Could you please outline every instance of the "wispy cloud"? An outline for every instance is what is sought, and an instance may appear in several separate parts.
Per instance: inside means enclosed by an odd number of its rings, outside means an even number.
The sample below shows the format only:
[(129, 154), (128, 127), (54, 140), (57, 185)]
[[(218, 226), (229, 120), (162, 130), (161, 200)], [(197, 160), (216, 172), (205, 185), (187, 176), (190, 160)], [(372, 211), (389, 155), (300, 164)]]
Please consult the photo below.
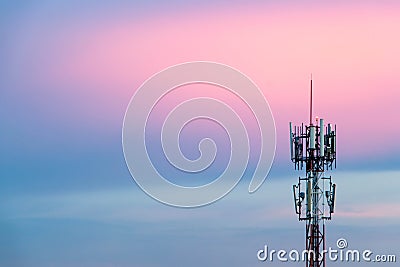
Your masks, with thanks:
[[(243, 181), (228, 196), (214, 204), (203, 208), (191, 209), (180, 209), (167, 206), (152, 199), (134, 185), (130, 188), (115, 188), (91, 191), (41, 195), (23, 195), (10, 198), (2, 207), (4, 218), (70, 218), (105, 221), (145, 222), (158, 220), (163, 221), (201, 221), (207, 220), (211, 217), (217, 217), (223, 214), (227, 224), (241, 226), (283, 225), (288, 220), (294, 220), (291, 185), (297, 182), (294, 174), (293, 178), (267, 179), (260, 191), (254, 194), (248, 194), (246, 188), (247, 182)], [(338, 217), (365, 218), (386, 217), (400, 219), (400, 197), (397, 193), (397, 189), (400, 185), (400, 172), (339, 172), (332, 177), (338, 186), (336, 209)]]

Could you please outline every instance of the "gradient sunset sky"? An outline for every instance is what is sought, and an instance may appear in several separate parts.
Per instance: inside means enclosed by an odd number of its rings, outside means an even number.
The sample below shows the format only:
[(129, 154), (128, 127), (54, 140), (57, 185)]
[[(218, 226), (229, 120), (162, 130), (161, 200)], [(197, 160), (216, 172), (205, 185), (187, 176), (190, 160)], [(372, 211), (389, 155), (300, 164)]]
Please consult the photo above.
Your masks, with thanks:
[[(288, 121), (300, 124), (308, 121), (309, 81), (312, 72), (314, 87), (314, 114), (338, 125), (338, 169), (330, 173), (338, 186), (336, 213), (333, 221), (328, 222), (328, 244), (334, 245), (338, 238), (345, 237), (351, 248), (370, 249), (378, 253), (399, 253), (400, 197), (399, 119), (400, 109), (400, 1), (280, 1), (172, 1), (0, 1), (0, 130), (0, 227), (0, 266), (245, 266), (282, 265), (277, 263), (259, 263), (255, 253), (266, 244), (276, 249), (302, 249), (304, 244), (304, 224), (297, 221), (292, 202), (291, 187), (303, 173), (294, 171), (289, 158)], [(152, 75), (172, 65), (195, 60), (213, 61), (229, 65), (243, 72), (259, 86), (270, 106), (275, 119), (277, 138), (276, 157), (269, 176), (260, 190), (251, 195), (247, 193), (248, 176), (226, 197), (212, 205), (195, 209), (179, 209), (163, 205), (143, 193), (133, 181), (125, 164), (121, 143), (122, 122), (129, 100), (140, 85)], [(196, 156), (191, 136), (196, 131), (200, 136), (208, 132), (194, 129), (187, 131), (184, 138), (188, 155)], [(230, 95), (225, 96), (208, 86), (202, 93), (216, 94), (234, 105), (238, 105)], [(165, 99), (164, 104), (172, 106), (181, 96), (175, 95)], [(189, 98), (199, 93), (195, 86), (183, 95)], [(285, 263), (291, 266), (303, 266), (303, 263)]]

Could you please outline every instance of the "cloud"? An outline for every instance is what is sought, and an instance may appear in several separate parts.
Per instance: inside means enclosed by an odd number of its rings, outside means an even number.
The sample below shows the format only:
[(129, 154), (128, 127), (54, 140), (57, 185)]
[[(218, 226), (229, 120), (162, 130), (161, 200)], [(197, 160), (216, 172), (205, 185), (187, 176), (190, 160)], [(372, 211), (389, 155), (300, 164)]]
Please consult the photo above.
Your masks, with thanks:
[[(122, 221), (127, 222), (173, 221), (177, 222), (194, 221), (206, 222), (210, 217), (224, 216), (223, 222), (236, 227), (286, 225), (288, 221), (295, 221), (291, 186), (298, 181), (294, 178), (268, 178), (260, 190), (254, 194), (248, 194), (246, 189), (247, 181), (243, 181), (227, 196), (214, 204), (202, 208), (190, 209), (180, 209), (167, 206), (152, 199), (134, 185), (130, 188), (115, 188), (93, 191), (75, 192), (41, 195), (24, 195), (11, 197), (2, 208), (5, 218), (70, 218), (110, 222)], [(336, 213), (339, 218), (363, 219), (374, 218), (388, 218), (400, 220), (399, 204), (400, 200), (397, 189), (400, 185), (400, 172), (395, 171), (387, 172), (343, 172), (333, 173), (333, 180), (337, 185)]]

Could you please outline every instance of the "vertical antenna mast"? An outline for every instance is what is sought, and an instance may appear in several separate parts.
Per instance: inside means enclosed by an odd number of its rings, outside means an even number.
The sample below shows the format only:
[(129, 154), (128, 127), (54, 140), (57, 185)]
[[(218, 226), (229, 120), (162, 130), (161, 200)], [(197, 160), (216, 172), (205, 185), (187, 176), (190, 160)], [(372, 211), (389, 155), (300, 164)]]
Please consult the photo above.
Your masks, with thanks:
[(298, 183), (293, 186), (293, 191), (295, 210), (299, 220), (306, 222), (306, 250), (313, 252), (314, 257), (309, 257), (306, 261), (306, 267), (326, 267), (324, 255), (325, 243), (325, 220), (331, 220), (334, 211), (336, 186), (332, 181), (331, 176), (325, 176), (325, 171), (336, 167), (336, 125), (334, 128), (329, 122), (326, 126), (322, 118), (313, 126), (313, 112), (312, 114), (313, 100), (312, 75), (311, 73), (310, 90), (310, 125), (303, 124), (299, 127), (294, 126), (295, 131), (292, 133), (293, 125), (289, 122), (290, 132), (290, 137), (291, 159), (297, 169), (304, 164), (306, 167), (305, 177), (298, 177)]
[(312, 114), (313, 98), (313, 89), (312, 76), (312, 72), (311, 74), (310, 89), (310, 125), (314, 124), (312, 122)]

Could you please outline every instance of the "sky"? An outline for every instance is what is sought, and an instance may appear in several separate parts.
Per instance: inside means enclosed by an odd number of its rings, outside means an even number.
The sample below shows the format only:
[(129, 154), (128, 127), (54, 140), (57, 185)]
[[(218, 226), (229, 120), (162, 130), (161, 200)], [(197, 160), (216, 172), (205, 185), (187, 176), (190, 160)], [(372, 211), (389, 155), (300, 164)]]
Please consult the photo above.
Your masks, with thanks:
[[(309, 81), (312, 72), (314, 89), (314, 115), (337, 125), (337, 169), (330, 173), (338, 186), (336, 210), (333, 220), (327, 223), (327, 244), (334, 244), (338, 238), (345, 237), (352, 248), (369, 248), (381, 253), (398, 253), (400, 247), (396, 239), (399, 235), (400, 211), (399, 181), (400, 169), (398, 134), (400, 130), (398, 122), (400, 91), (400, 4), (395, 1), (336, 1), (332, 3), (311, 1), (171, 1), (43, 1), (0, 1), (0, 123), (0, 177), (0, 266), (261, 266), (266, 264), (257, 261), (256, 252), (266, 244), (278, 249), (304, 248), (304, 224), (298, 222), (293, 210), (291, 187), (303, 173), (294, 170), (289, 158), (288, 123), (300, 124), (308, 121)], [(149, 77), (170, 66), (195, 60), (220, 62), (239, 70), (257, 84), (268, 102), (275, 120), (277, 141), (275, 159), (266, 181), (256, 193), (247, 194), (251, 171), (232, 192), (212, 205), (194, 209), (181, 209), (163, 205), (142, 192), (133, 180), (126, 166), (121, 143), (122, 127), (125, 111), (133, 94)], [(209, 172), (217, 177), (226, 162), (227, 146), (226, 133), (213, 123), (197, 122), (182, 132), (182, 150), (191, 159), (197, 156), (196, 141), (207, 135), (214, 137), (221, 148), (216, 164)], [(247, 109), (232, 96), (214, 87), (188, 86), (187, 90), (178, 90), (165, 98), (153, 115), (156, 130), (165, 112), (179, 101), (199, 95), (216, 96), (236, 107), (244, 118), (249, 118)], [(249, 168), (253, 168), (257, 155), (251, 152)], [(255, 135), (250, 118), (250, 136)], [(296, 267), (304, 264), (285, 263)]]

